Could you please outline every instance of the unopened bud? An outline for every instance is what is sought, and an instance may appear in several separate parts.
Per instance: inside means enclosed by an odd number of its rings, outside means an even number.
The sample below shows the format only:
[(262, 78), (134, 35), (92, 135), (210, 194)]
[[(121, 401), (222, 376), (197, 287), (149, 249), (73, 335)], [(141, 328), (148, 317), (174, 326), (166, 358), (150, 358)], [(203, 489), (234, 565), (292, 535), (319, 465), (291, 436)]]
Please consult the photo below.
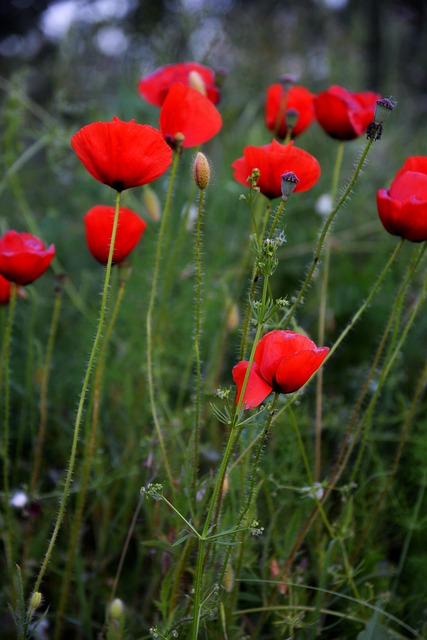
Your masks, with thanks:
[(296, 126), (299, 116), (299, 111), (295, 109), (288, 109), (286, 112), (286, 125), (288, 129), (292, 129)]
[(225, 475), (224, 478), (222, 485), (222, 494), (224, 495), (228, 493), (229, 489), (229, 480), (227, 475)]
[(159, 199), (155, 191), (148, 185), (144, 185), (143, 190), (143, 203), (146, 209), (148, 214), (152, 220), (156, 222), (160, 220), (161, 214), (161, 204)]
[(193, 176), (197, 186), (201, 190), (206, 189), (209, 183), (210, 177), (210, 168), (209, 163), (206, 157), (202, 152), (197, 152), (193, 165)]
[(228, 562), (226, 568), (224, 575), (223, 581), (223, 585), (226, 592), (230, 593), (233, 589), (235, 582), (235, 574), (230, 562)]
[(195, 70), (191, 70), (188, 77), (189, 86), (195, 89), (205, 96), (207, 95), (205, 82), (199, 72)]
[(287, 172), (281, 176), (282, 183), (281, 184), (282, 196), (282, 200), (285, 202), (294, 190), (299, 180), (296, 175), (292, 172)]
[(279, 79), (280, 85), (281, 83), (285, 91), (290, 90), (291, 86), (295, 84), (297, 80), (296, 76), (292, 74), (283, 74)]
[(391, 114), (397, 105), (397, 102), (388, 98), (384, 98), (377, 101), (375, 110), (374, 121), (377, 124), (382, 124)]
[(177, 132), (173, 138), (174, 148), (176, 151), (180, 151), (183, 145), (185, 139), (185, 135), (181, 132)]
[(165, 140), (167, 144), (171, 147), (173, 151), (180, 152), (181, 152), (184, 140), (185, 140), (185, 136), (181, 132), (177, 132), (174, 136), (170, 135), (169, 134), (165, 135)]
[(29, 607), (30, 611), (34, 611), (38, 609), (40, 606), (42, 602), (43, 598), (42, 593), (38, 591), (35, 592), (34, 591), (30, 599)]
[(227, 318), (227, 327), (229, 331), (233, 331), (238, 325), (240, 320), (239, 313), (239, 309), (236, 303), (231, 303), (228, 309)]
[(112, 619), (116, 621), (120, 621), (121, 617), (123, 616), (124, 610), (124, 604), (122, 600), (118, 598), (116, 598), (111, 602), (110, 607), (110, 615)]

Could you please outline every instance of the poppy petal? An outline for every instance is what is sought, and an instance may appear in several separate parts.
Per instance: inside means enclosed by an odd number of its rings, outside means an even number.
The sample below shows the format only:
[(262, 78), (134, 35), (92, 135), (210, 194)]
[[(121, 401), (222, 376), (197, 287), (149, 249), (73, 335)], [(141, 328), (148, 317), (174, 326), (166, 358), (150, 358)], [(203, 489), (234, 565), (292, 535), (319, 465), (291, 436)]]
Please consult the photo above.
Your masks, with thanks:
[[(261, 376), (257, 365), (254, 361), (251, 368), (245, 389), (243, 400), (243, 405), (244, 409), (250, 409), (259, 406), (271, 392), (273, 389)], [(241, 361), (233, 368), (232, 373), (233, 379), (237, 386), (238, 391), (237, 396), (236, 403), (239, 403), (241, 393), (248, 366), (248, 361)]]

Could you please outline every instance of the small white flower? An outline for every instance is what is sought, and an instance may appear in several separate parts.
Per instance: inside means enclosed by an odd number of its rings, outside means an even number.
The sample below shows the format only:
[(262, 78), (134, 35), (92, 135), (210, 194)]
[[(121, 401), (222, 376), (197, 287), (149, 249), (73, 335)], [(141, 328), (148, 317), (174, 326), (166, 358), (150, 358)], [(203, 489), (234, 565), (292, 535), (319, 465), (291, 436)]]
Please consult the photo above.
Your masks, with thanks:
[(309, 486), (301, 488), (300, 491), (304, 496), (305, 497), (309, 497), (313, 499), (318, 498), (316, 499), (321, 500), (323, 496), (324, 492), (324, 490), (322, 486), (319, 482), (315, 482), (312, 487)]
[(17, 490), (11, 497), (9, 501), (9, 504), (13, 507), (17, 508), (18, 509), (22, 509), (27, 505), (28, 501), (28, 496), (25, 492), (21, 490)]
[(330, 214), (333, 205), (331, 195), (326, 193), (319, 196), (315, 204), (315, 209), (316, 213), (322, 216), (326, 216)]

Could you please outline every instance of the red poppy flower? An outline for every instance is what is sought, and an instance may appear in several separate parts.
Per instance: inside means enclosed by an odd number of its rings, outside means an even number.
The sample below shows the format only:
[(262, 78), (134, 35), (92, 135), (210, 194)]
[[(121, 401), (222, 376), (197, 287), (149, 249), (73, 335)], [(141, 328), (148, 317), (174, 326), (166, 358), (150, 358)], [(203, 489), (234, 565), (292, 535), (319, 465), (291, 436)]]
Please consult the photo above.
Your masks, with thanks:
[(205, 90), (205, 94), (213, 104), (217, 104), (220, 97), (219, 89), (215, 86), (215, 73), (210, 68), (195, 62), (182, 62), (184, 63), (171, 64), (163, 66), (139, 81), (138, 88), (140, 93), (149, 103), (161, 107), (172, 84), (179, 82), (198, 89), (197, 82), (200, 78)]
[(292, 137), (296, 137), (309, 127), (315, 118), (314, 105), (314, 95), (304, 87), (300, 86), (294, 86), (286, 91), (282, 85), (278, 83), (268, 87), (266, 97), (265, 119), (267, 128), (273, 132), (280, 138), (285, 138), (287, 133), (286, 114), (289, 110), (294, 110), (298, 115), (295, 127), (292, 130)]
[(260, 176), (257, 185), (262, 193), (268, 198), (273, 199), (281, 196), (281, 177), (284, 173), (293, 172), (299, 180), (294, 190), (295, 192), (308, 190), (316, 183), (319, 178), (321, 170), (318, 161), (309, 153), (295, 146), (293, 141), (286, 145), (273, 140), (271, 144), (260, 146), (248, 146), (244, 148), (244, 157), (235, 160), (231, 165), (234, 170), (234, 179), (248, 187), (247, 179), (255, 168), (259, 168)]
[(186, 148), (200, 145), (209, 140), (221, 130), (222, 122), (221, 115), (209, 99), (196, 90), (181, 83), (177, 83), (171, 87), (160, 111), (160, 129), (165, 139), (173, 143), (177, 134), (182, 134), (184, 138), (182, 146)]
[(71, 145), (82, 163), (90, 174), (99, 181), (119, 191), (143, 185), (151, 182), (163, 174), (172, 162), (172, 153), (159, 131), (148, 125), (137, 124), (134, 120), (128, 122), (124, 122), (115, 117), (112, 122), (96, 122), (85, 126), (72, 136)]
[(388, 232), (414, 242), (421, 242), (427, 240), (427, 156), (416, 156), (407, 158), (402, 168), (397, 172), (389, 190), (382, 189), (377, 192), (377, 205), (380, 219), (383, 225)]
[(6, 305), (8, 304), (10, 300), (12, 284), (10, 280), (5, 279), (0, 273), (0, 305)]
[[(254, 359), (245, 389), (243, 403), (244, 409), (250, 409), (261, 404), (272, 391), (287, 394), (298, 390), (304, 385), (321, 365), (329, 351), (327, 347), (317, 348), (315, 343), (303, 335), (291, 331), (275, 330), (268, 333), (261, 339), (256, 348)], [(237, 402), (238, 403), (248, 366), (248, 361), (241, 361), (234, 367), (232, 372), (233, 378), (238, 388)]]
[(318, 122), (328, 135), (339, 140), (351, 140), (356, 138), (365, 132), (367, 127), (374, 118), (374, 114), (377, 100), (381, 97), (379, 94), (371, 92), (351, 92), (339, 86), (332, 86), (328, 90), (321, 93), (316, 96), (314, 102), (315, 111)]
[(0, 240), (0, 272), (7, 280), (22, 285), (26, 285), (31, 283), (41, 276), (48, 268), (55, 254), (55, 248), (53, 244), (46, 250), (45, 244), (38, 238), (29, 233), (21, 233), (11, 230), (6, 233)]
[[(86, 238), (89, 250), (95, 259), (102, 264), (106, 265), (108, 261), (111, 238), (115, 212), (115, 206), (96, 205), (89, 210), (84, 218), (86, 230)], [(146, 228), (146, 223), (133, 211), (122, 206), (119, 211), (119, 217), (113, 252), (113, 265), (122, 262), (136, 246)]]

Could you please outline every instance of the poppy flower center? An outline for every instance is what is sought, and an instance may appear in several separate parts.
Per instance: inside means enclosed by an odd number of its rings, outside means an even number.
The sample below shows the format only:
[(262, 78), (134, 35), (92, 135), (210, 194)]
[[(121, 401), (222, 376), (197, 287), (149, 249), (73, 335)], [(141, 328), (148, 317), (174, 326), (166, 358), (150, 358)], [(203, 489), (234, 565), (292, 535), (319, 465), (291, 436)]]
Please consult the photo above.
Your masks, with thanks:
[(124, 190), (125, 186), (124, 182), (120, 180), (114, 180), (112, 183), (112, 188), (119, 192), (121, 192)]

